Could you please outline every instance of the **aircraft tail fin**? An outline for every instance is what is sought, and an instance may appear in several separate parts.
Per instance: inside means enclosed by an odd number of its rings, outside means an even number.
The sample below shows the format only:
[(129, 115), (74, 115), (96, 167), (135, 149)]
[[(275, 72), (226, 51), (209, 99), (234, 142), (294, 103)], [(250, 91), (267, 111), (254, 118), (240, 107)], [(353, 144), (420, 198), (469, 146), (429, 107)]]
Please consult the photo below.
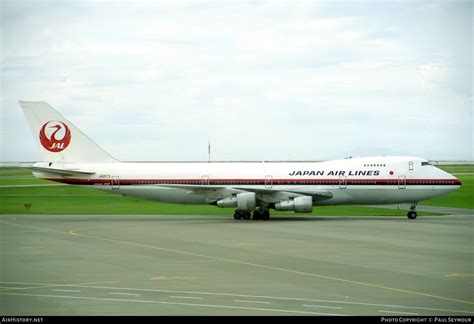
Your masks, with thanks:
[(23, 110), (34, 137), (38, 142), (43, 161), (48, 162), (87, 162), (92, 163), (115, 162), (115, 159), (83, 133), (73, 124), (47, 103), (42, 101), (19, 101)]

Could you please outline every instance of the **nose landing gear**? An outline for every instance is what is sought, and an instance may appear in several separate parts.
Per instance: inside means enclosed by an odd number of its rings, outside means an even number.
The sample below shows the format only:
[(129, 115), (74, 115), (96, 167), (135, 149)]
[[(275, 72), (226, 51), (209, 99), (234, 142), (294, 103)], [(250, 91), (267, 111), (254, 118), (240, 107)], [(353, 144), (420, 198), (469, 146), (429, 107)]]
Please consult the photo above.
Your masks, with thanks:
[(416, 202), (412, 202), (414, 203), (411, 203), (410, 211), (407, 213), (407, 217), (410, 219), (416, 219), (417, 215), (416, 210), (417, 203)]

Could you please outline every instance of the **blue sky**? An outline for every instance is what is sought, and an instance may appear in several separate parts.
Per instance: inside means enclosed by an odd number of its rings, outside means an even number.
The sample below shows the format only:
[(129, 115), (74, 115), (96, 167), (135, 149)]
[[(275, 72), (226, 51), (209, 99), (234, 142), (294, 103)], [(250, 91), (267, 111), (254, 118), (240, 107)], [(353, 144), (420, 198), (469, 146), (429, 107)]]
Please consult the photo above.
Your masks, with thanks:
[(17, 100), (44, 100), (52, 105), (116, 158), (123, 160), (207, 160), (207, 142), (211, 139), (213, 160), (315, 160), (372, 155), (414, 155), (432, 159), (473, 159), (473, 6), (471, 1), (339, 1), (333, 2), (297, 1), (46, 1), (1, 0), (1, 161), (33, 161), (40, 157)]

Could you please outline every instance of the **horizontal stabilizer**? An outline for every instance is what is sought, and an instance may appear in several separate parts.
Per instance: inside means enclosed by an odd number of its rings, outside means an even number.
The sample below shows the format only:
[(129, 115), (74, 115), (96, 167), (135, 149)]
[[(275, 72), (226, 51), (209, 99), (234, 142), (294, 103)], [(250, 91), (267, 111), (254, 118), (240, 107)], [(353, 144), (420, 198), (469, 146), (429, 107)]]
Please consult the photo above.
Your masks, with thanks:
[(34, 171), (45, 172), (62, 175), (67, 176), (90, 175), (96, 173), (92, 171), (88, 171), (73, 169), (63, 169), (53, 168), (39, 167), (31, 166), (32, 167), (26, 167)]

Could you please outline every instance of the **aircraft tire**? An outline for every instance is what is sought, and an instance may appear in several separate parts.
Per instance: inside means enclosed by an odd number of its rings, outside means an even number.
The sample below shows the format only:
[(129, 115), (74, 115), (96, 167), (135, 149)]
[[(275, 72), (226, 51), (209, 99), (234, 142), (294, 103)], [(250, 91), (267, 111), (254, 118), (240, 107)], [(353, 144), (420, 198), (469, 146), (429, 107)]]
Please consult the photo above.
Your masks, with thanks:
[(252, 218), (254, 220), (258, 220), (262, 219), (262, 213), (259, 211), (255, 210), (253, 213)]
[(263, 211), (261, 219), (265, 220), (269, 220), (270, 216), (270, 214), (268, 210), (264, 210), (266, 211)]
[(407, 213), (407, 217), (410, 219), (416, 219), (417, 215), (418, 214), (414, 211), (410, 211)]

